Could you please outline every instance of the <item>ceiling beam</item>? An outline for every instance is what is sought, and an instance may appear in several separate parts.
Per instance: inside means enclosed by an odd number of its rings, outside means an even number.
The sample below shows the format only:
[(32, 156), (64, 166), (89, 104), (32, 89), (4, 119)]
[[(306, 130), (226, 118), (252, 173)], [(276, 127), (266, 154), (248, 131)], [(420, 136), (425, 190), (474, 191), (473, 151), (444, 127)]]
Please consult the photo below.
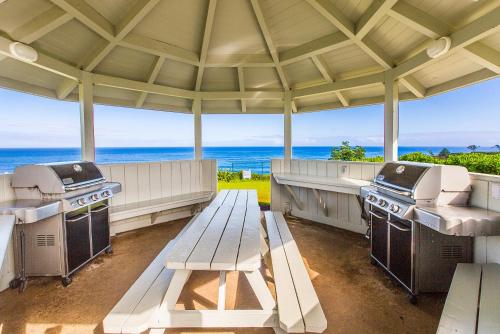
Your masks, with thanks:
[[(71, 20), (72, 16), (57, 7), (53, 7), (39, 15), (30, 21), (15, 29), (9, 36), (14, 40), (19, 41), (25, 44), (30, 44), (46, 35), (48, 33)], [(0, 61), (6, 58), (5, 56), (0, 56)]]
[(341, 32), (336, 32), (331, 34), (324, 36), (314, 40), (280, 52), (278, 57), (281, 65), (288, 65), (288, 64), (306, 59), (312, 56), (320, 55), (353, 43)]
[(78, 0), (51, 0), (52, 4), (53, 3), (68, 13), (88, 27), (99, 35), (107, 40), (113, 40), (115, 33), (113, 25), (105, 18), (84, 1)]
[(121, 46), (151, 54), (158, 56), (162, 56), (169, 59), (197, 66), (199, 63), (199, 56), (195, 53), (191, 51), (156, 40), (134, 33), (130, 33), (118, 43)]
[[(245, 92), (244, 68), (242, 67), (238, 67), (237, 70), (238, 75), (239, 89), (241, 93)], [(247, 109), (246, 102), (244, 99), (241, 99), (241, 109), (242, 113), (246, 113)]]
[[(251, 0), (251, 2), (255, 16), (256, 16), (260, 29), (266, 43), (268, 50), (275, 65), (276, 70), (279, 77), (284, 90), (286, 91), (290, 90), (290, 86), (287, 79), (282, 66), (280, 62), (278, 53), (274, 43), (271, 37), (270, 32), (263, 13), (258, 0)], [(292, 110), (296, 113), (297, 108), (295, 103), (292, 99)]]
[(357, 38), (362, 39), (366, 36), (369, 32), (377, 23), (384, 16), (390, 11), (391, 7), (395, 5), (398, 0), (375, 0), (360, 18), (356, 25), (356, 34)]
[(499, 76), (498, 74), (488, 69), (484, 69), (477, 71), (455, 79), (449, 81), (429, 88), (427, 90), (427, 96), (431, 96), (439, 94), (480, 82), (494, 78)]
[[(311, 58), (313, 62), (325, 80), (329, 83), (331, 83), (335, 81), (330, 69), (328, 65), (321, 56), (312, 56)], [(344, 93), (340, 91), (336, 91), (335, 93), (337, 97), (343, 106), (349, 106), (349, 100), (345, 95)]]
[[(348, 38), (385, 69), (391, 68), (394, 64), (388, 55), (369, 38), (362, 34), (356, 35), (356, 25), (348, 19), (333, 3), (328, 0), (306, 0), (311, 6), (333, 24), (338, 29), (348, 37)], [(367, 18), (363, 19), (367, 22), (363, 25), (369, 28), (377, 21), (375, 19), (380, 17), (375, 14), (379, 11), (374, 11), (372, 15), (368, 14)], [(388, 2), (383, 2), (388, 4), (392, 3), (392, 1)], [(364, 28), (362, 30), (363, 34), (366, 29)]]
[(379, 73), (350, 79), (336, 81), (312, 87), (305, 88), (292, 91), (292, 97), (297, 98), (316, 95), (329, 94), (338, 91), (349, 89), (382, 84), (384, 79), (384, 72)]
[(200, 56), (200, 60), (197, 72), (197, 75), (195, 85), (195, 90), (200, 91), (202, 83), (208, 51), (215, 15), (216, 6), (217, 4), (217, 0), (209, 0), (205, 25), (202, 41)]
[(448, 35), (451, 29), (448, 25), (444, 23), (423, 11), (405, 2), (401, 1), (394, 5), (388, 13), (388, 15), (415, 30), (433, 39)]
[[(158, 4), (159, 0), (139, 0), (127, 13), (122, 21), (115, 27), (111, 30), (116, 31), (116, 35), (103, 44), (99, 45), (93, 50), (91, 54), (87, 56), (80, 66), (85, 72), (92, 72), (115, 47), (146, 15)], [(57, 89), (57, 93), (60, 99), (64, 99), (71, 93), (78, 83), (70, 80), (65, 80)], [(86, 13), (91, 13), (89, 8)]]
[[(448, 55), (458, 51), (496, 32), (500, 31), (500, 6), (490, 12), (450, 34), (451, 42), (451, 47), (447, 54)], [(392, 69), (394, 78), (399, 78), (404, 77), (421, 69), (429, 64), (440, 60), (441, 58), (432, 59), (427, 55), (425, 49), (412, 56)]]
[[(155, 60), (152, 65), (148, 77), (147, 83), (154, 83), (165, 61), (165, 57), (160, 56), (155, 59)], [(148, 93), (146, 92), (141, 92), (135, 102), (135, 107), (140, 109), (143, 105)]]
[[(81, 80), (81, 72), (79, 69), (43, 53), (43, 52), (38, 51), (38, 57), (37, 61), (33, 62), (25, 62), (28, 64), (71, 79), (74, 80)], [(21, 61), (13, 56), (10, 52), (9, 46), (13, 41), (5, 37), (0, 36), (0, 55), (2, 55)]]
[(226, 55), (213, 55), (207, 56), (205, 67), (274, 67), (274, 63), (272, 59), (269, 55), (265, 54), (228, 54)]
[(474, 62), (500, 75), (500, 53), (494, 49), (480, 42), (476, 42), (465, 47), (463, 50), (464, 55)]
[(421, 98), (425, 97), (426, 92), (426, 88), (415, 79), (414, 78), (410, 76), (405, 76), (407, 77), (402, 77), (398, 80), (409, 90), (413, 93), (416, 97)]

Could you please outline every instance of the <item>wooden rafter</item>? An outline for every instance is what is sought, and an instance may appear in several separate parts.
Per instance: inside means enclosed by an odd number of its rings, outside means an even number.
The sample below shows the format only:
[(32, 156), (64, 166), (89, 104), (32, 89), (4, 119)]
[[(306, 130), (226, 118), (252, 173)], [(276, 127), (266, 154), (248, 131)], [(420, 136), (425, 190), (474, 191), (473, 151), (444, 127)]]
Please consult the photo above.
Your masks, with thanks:
[(399, 0), (387, 0), (383, 1), (374, 1), (362, 16), (359, 20), (356, 25), (356, 37), (359, 39), (363, 39), (384, 15), (385, 16), (396, 3)]
[[(245, 92), (245, 85), (244, 72), (244, 68), (242, 67), (238, 67), (237, 70), (238, 75), (239, 89), (241, 93)], [(247, 110), (246, 101), (245, 99), (241, 99), (241, 111), (245, 114)]]
[[(85, 14), (88, 21), (94, 22), (94, 26), (98, 25), (102, 27), (112, 27), (105, 30), (113, 31), (113, 36), (106, 42), (98, 46), (81, 64), (82, 69), (89, 72), (93, 71), (102, 61), (135, 26), (158, 4), (159, 0), (139, 0), (127, 13), (124, 19), (115, 27), (104, 18), (92, 8), (84, 3), (79, 4), (80, 7), (75, 8), (76, 4), (71, 0), (55, 0), (56, 4), (60, 2), (65, 2), (65, 4), (58, 4), (66, 6), (71, 5), (73, 11), (79, 8), (80, 19), (83, 19), (82, 15)], [(65, 80), (57, 89), (57, 94), (60, 99), (64, 99), (75, 88), (77, 83), (71, 80)]]
[[(30, 21), (15, 29), (10, 35), (15, 40), (26, 44), (30, 44), (46, 35), (48, 33), (52, 31), (71, 20), (72, 16), (57, 7), (53, 7), (39, 15)], [(7, 57), (0, 56), (0, 61)]]
[(450, 31), (450, 27), (444, 23), (425, 12), (405, 2), (401, 1), (394, 5), (388, 13), (388, 15), (417, 31), (433, 39), (443, 36), (447, 36)]
[[(166, 59), (162, 56), (158, 56), (153, 63), (149, 74), (147, 83), (153, 84), (156, 79)], [(137, 99), (135, 103), (136, 108), (141, 108), (143, 105), (148, 93), (146, 92), (140, 92), (140, 94)]]
[[(282, 66), (280, 62), (277, 50), (273, 41), (271, 37), (270, 32), (263, 13), (258, 0), (251, 0), (251, 2), (255, 16), (256, 16), (260, 29), (266, 43), (269, 52), (272, 58), (275, 65), (276, 70), (279, 77), (284, 90), (286, 91), (290, 90), (290, 87)], [(297, 108), (295, 103), (292, 99), (292, 109), (295, 113)]]
[(480, 42), (476, 42), (467, 46), (463, 49), (465, 56), (480, 65), (500, 75), (500, 53), (494, 49)]
[(200, 58), (195, 85), (195, 90), (198, 92), (201, 88), (205, 66), (211, 36), (213, 24), (215, 16), (215, 11), (217, 3), (217, 0), (210, 0), (208, 6), (207, 13), (201, 47)]
[[(329, 83), (331, 83), (335, 81), (330, 69), (328, 65), (321, 56), (312, 56), (311, 58), (313, 62), (325, 80)], [(349, 106), (349, 99), (340, 90), (335, 92), (336, 95), (339, 100), (342, 104), (344, 107)]]

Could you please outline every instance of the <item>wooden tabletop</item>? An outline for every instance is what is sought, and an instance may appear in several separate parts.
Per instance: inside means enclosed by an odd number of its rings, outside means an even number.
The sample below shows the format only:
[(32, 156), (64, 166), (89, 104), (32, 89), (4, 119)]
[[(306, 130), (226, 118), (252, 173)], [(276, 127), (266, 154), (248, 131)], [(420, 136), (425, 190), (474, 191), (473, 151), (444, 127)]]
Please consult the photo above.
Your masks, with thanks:
[(206, 209), (202, 211), (189, 228), (179, 239), (166, 258), (165, 267), (171, 269), (208, 270), (229, 270), (254, 271), (261, 267), (260, 246), (260, 210), (257, 199), (257, 194), (255, 190), (222, 190)]
[(361, 186), (365, 186), (370, 185), (370, 181), (348, 178), (335, 178), (323, 176), (316, 176), (298, 175), (286, 173), (273, 173), (273, 176), (278, 184), (308, 188), (320, 190), (331, 191), (359, 195)]

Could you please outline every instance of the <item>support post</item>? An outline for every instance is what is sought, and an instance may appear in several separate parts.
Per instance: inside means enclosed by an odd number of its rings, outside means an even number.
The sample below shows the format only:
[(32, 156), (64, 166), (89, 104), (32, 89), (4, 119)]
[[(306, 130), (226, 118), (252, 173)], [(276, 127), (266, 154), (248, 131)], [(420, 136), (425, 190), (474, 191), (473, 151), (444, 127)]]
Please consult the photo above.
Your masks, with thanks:
[(399, 125), (399, 99), (398, 82), (392, 75), (391, 71), (385, 71), (385, 93), (384, 116), (384, 160), (387, 162), (398, 160), (398, 147)]
[(82, 80), (79, 86), (80, 117), (81, 147), (81, 155), (83, 160), (95, 161), (95, 148), (94, 125), (93, 91), (93, 81), (92, 74), (88, 72), (82, 71)]
[(195, 160), (202, 160), (202, 134), (201, 111), (201, 99), (197, 96), (193, 101), (192, 110), (194, 117), (194, 133), (195, 155)]
[(284, 96), (284, 159), (289, 161), (292, 157), (292, 137), (291, 133), (292, 121), (292, 106), (291, 91), (285, 91)]

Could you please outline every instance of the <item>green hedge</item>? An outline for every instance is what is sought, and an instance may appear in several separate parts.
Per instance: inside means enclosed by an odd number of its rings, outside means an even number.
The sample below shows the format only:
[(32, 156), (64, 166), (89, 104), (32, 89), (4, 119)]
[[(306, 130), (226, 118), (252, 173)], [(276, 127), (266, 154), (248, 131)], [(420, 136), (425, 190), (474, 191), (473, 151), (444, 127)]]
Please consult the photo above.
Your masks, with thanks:
[[(243, 171), (234, 172), (232, 171), (218, 170), (217, 176), (219, 181), (230, 182), (234, 182), (239, 181), (243, 179), (242, 172)], [(253, 180), (269, 180), (271, 175), (267, 174), (260, 174), (252, 173), (251, 178)]]

